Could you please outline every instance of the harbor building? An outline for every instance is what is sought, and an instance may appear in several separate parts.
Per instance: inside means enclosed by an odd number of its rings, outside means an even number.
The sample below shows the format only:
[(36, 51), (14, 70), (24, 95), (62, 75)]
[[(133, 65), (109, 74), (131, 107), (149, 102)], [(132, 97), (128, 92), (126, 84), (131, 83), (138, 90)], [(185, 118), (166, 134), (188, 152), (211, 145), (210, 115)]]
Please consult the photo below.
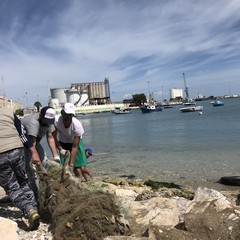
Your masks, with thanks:
[(109, 81), (106, 77), (103, 82), (99, 82), (77, 83), (72, 83), (70, 87), (68, 88), (54, 88), (50, 89), (51, 95), (50, 105), (54, 107), (58, 107), (62, 105), (66, 102), (70, 102), (72, 103), (77, 107), (93, 105), (97, 105), (108, 104), (110, 103), (110, 90)]
[(0, 96), (0, 108), (6, 108), (15, 110), (23, 107), (22, 104), (18, 101), (19, 102), (14, 101), (11, 99), (9, 99), (5, 96)]
[(174, 89), (170, 89), (170, 99), (183, 98), (183, 89), (182, 89), (172, 88)]

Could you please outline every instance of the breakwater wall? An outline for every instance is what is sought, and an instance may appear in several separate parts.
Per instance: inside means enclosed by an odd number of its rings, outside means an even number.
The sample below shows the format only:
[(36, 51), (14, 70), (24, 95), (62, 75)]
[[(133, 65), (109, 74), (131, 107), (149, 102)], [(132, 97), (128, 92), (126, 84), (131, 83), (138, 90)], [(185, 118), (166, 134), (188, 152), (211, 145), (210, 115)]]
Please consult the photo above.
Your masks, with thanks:
[(13, 109), (15, 111), (17, 109), (22, 108), (22, 104), (18, 102), (12, 101), (12, 99), (8, 99), (8, 98), (4, 96), (0, 96), (0, 108), (6, 108)]
[[(114, 110), (116, 107), (121, 108), (127, 108), (129, 104), (126, 104), (121, 103), (117, 104), (110, 104), (98, 105), (94, 105), (86, 106), (76, 107), (76, 114), (80, 114), (82, 113), (84, 114), (93, 113), (108, 112)], [(55, 108), (56, 112), (59, 113), (61, 112), (61, 108)]]

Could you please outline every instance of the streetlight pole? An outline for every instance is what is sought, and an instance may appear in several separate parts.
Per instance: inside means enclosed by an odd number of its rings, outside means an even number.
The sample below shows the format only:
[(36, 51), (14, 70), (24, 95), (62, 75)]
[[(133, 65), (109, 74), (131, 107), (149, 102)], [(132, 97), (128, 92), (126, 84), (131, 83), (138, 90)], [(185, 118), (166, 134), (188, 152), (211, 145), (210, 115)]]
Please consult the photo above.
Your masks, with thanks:
[(111, 103), (113, 103), (114, 97), (114, 91), (112, 91)]
[(163, 85), (162, 88), (162, 99), (164, 102), (163, 90)]
[(47, 82), (48, 86), (48, 91), (47, 89), (48, 95), (47, 96), (48, 102), (49, 102), (51, 98), (50, 89), (50, 81), (48, 78)]
[(25, 107), (27, 110), (28, 104), (27, 92), (25, 92), (26, 100), (26, 107)]

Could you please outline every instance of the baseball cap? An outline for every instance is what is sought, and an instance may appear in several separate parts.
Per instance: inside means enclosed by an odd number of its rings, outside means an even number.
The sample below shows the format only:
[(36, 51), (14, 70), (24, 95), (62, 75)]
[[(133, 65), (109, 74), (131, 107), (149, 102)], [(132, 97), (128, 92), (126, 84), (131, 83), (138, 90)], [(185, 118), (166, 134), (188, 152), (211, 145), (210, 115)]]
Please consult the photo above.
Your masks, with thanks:
[(47, 107), (43, 107), (40, 112), (41, 115), (43, 119), (43, 122), (48, 125), (54, 124), (55, 120), (55, 116), (56, 114), (55, 110), (51, 107), (45, 106)]
[(69, 102), (68, 102), (64, 104), (62, 108), (63, 111), (64, 109), (64, 112), (68, 114), (72, 114), (75, 115), (75, 108), (74, 104), (73, 104)]
[(89, 155), (93, 156), (92, 155), (92, 149), (88, 147), (84, 149), (86, 150), (84, 151), (88, 151)]

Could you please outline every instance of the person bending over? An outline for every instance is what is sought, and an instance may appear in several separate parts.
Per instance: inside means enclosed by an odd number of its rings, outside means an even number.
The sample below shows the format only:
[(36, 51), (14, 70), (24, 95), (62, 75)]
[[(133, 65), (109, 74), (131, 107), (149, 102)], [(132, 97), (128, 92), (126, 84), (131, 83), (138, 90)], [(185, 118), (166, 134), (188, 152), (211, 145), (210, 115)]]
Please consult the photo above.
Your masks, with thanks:
[(66, 150), (70, 151), (70, 156), (69, 165), (73, 170), (74, 174), (82, 180), (83, 178), (87, 181), (88, 179), (87, 174), (91, 178), (91, 174), (87, 171), (86, 167), (87, 163), (87, 159), (84, 148), (83, 141), (82, 136), (83, 138), (84, 131), (83, 127), (81, 123), (78, 119), (74, 117), (75, 113), (75, 106), (71, 103), (65, 103), (61, 111), (61, 115), (57, 118), (56, 116), (55, 123), (56, 130), (54, 134), (56, 144), (57, 142), (57, 147), (60, 151), (61, 163), (64, 164), (63, 160), (63, 156), (66, 154)]
[[(36, 150), (42, 163), (45, 168), (46, 166), (45, 158), (46, 154), (41, 144), (41, 140), (45, 135), (50, 149), (55, 160), (61, 161), (60, 160), (56, 147), (56, 144), (53, 135), (53, 133), (55, 130), (54, 124), (55, 120), (55, 111), (53, 108), (46, 106), (41, 109), (39, 113), (34, 113), (21, 119), (21, 122), (25, 129), (26, 133), (30, 136), (33, 146)], [(26, 169), (30, 183), (32, 189), (35, 195), (36, 200), (38, 201), (38, 179), (35, 178), (35, 175), (30, 167), (31, 156), (27, 150), (25, 150), (26, 165)]]

